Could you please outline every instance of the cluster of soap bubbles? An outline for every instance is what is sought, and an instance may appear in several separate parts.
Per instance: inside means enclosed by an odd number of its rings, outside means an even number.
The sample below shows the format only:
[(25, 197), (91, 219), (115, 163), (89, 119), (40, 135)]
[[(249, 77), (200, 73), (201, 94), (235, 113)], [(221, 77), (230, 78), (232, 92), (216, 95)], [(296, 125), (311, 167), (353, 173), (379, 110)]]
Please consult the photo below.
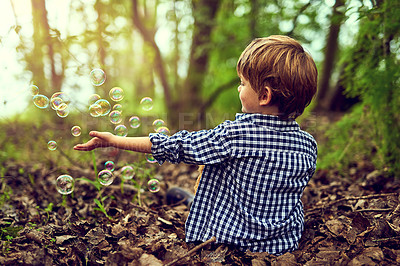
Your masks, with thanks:
[[(114, 129), (115, 135), (124, 137), (128, 135), (128, 128), (122, 123), (124, 119), (123, 114), (123, 107), (120, 102), (124, 99), (125, 94), (123, 89), (119, 87), (114, 87), (109, 90), (108, 97), (115, 103), (112, 107), (111, 102), (97, 94), (91, 95), (88, 100), (88, 113), (93, 117), (104, 117), (108, 116), (110, 122), (115, 125)], [(39, 88), (35, 85), (31, 85), (29, 89), (32, 96), (34, 105), (41, 109), (53, 109), (59, 117), (63, 118), (67, 117), (70, 111), (69, 105), (71, 100), (65, 92), (56, 92), (49, 98), (44, 95), (39, 93)], [(97, 177), (100, 184), (104, 186), (108, 186), (112, 184), (116, 175), (114, 171), (116, 168), (114, 161), (107, 161), (104, 165), (104, 169), (99, 172)], [(65, 195), (71, 194), (74, 191), (75, 181), (70, 175), (64, 174), (58, 177), (56, 181), (56, 188), (59, 193)], [(106, 73), (101, 69), (92, 69), (89, 76), (90, 82), (95, 86), (100, 86), (104, 84), (106, 80)], [(135, 174), (134, 168), (129, 165), (124, 165), (118, 172), (118, 176), (124, 180), (131, 180)], [(155, 132), (169, 135), (170, 131), (162, 119), (156, 119), (152, 124)], [(140, 100), (139, 104), (144, 111), (149, 111), (153, 109), (153, 100), (149, 97), (145, 97)], [(149, 191), (154, 193), (160, 191), (160, 184), (158, 179), (153, 178), (148, 181), (148, 187)], [(134, 129), (141, 127), (141, 119), (136, 115), (131, 115), (128, 121), (130, 127)], [(71, 135), (78, 138), (82, 132), (80, 126), (76, 125), (71, 128)], [(57, 149), (57, 142), (51, 139), (47, 144), (48, 150), (53, 151)], [(152, 154), (145, 154), (146, 161), (150, 163), (155, 163), (156, 161)]]
[(31, 85), (30, 88), (30, 92), (33, 97), (32, 100), (35, 106), (39, 108), (40, 109), (49, 109), (49, 107), (54, 110), (59, 117), (63, 118), (67, 117), (70, 111), (69, 105), (70, 101), (69, 97), (66, 93), (62, 92), (57, 92), (52, 95), (50, 99), (45, 95), (39, 93), (39, 88), (35, 85)]
[[(104, 186), (108, 186), (112, 184), (115, 178), (114, 171), (115, 169), (115, 165), (113, 161), (107, 161), (104, 165), (105, 169), (100, 171), (98, 174), (98, 180), (100, 184)], [(135, 173), (134, 169), (131, 165), (128, 165), (124, 166), (120, 169), (119, 174), (120, 178), (126, 181), (126, 180), (130, 180), (134, 177)], [(148, 185), (148, 187), (149, 191), (154, 193), (159, 191), (160, 189), (160, 184), (158, 179), (152, 178), (154, 179), (149, 180)], [(147, 155), (152, 160), (155, 162), (154, 158), (150, 155), (151, 156)]]

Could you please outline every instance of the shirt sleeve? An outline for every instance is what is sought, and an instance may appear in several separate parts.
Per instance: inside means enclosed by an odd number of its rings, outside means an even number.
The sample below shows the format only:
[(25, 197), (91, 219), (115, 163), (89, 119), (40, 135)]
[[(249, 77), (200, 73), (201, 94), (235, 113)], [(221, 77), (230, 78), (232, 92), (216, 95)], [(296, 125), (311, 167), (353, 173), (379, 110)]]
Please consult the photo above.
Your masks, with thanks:
[(183, 162), (189, 164), (217, 164), (222, 162), (228, 158), (231, 152), (229, 133), (224, 123), (213, 129), (191, 132), (185, 131), (187, 130), (180, 131), (171, 136), (167, 136), (160, 133), (153, 133), (149, 134), (150, 141), (152, 142), (152, 148), (151, 148), (153, 157), (161, 164), (165, 161), (168, 161), (172, 163), (178, 163)]

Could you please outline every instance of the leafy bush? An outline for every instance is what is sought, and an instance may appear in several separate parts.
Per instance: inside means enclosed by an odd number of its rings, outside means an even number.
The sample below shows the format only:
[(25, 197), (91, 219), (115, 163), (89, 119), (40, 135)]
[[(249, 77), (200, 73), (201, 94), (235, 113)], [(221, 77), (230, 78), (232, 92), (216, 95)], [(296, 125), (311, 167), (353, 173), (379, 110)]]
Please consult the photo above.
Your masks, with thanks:
[(361, 100), (361, 104), (354, 109), (326, 133), (329, 138), (327, 146), (322, 149), (320, 164), (321, 168), (340, 165), (345, 166), (363, 158), (373, 161), (378, 168), (386, 167), (392, 174), (400, 175), (400, 62), (400, 54), (399, 50), (400, 44), (400, 23), (398, 16), (400, 9), (400, 3), (396, 1), (385, 1), (371, 9), (362, 12), (359, 34), (357, 38), (357, 42), (348, 52), (345, 58), (344, 84), (348, 95), (352, 97), (358, 96)]

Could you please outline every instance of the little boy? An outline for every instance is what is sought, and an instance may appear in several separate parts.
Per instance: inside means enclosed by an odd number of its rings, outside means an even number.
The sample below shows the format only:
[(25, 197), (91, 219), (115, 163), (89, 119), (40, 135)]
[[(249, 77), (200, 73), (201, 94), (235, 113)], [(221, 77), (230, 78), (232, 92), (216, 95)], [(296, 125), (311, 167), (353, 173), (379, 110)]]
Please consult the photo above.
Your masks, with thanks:
[(277, 255), (296, 249), (304, 227), (304, 217), (301, 197), (304, 189), (315, 170), (317, 157), (317, 144), (311, 135), (301, 130), (294, 120), (312, 100), (317, 88), (317, 70), (313, 60), (297, 41), (285, 36), (272, 36), (253, 40), (241, 54), (237, 64), (237, 72), (241, 82), (238, 90), (243, 113), (236, 115), (235, 121), (226, 121), (211, 130), (203, 130), (195, 132), (181, 131), (171, 136), (150, 133), (149, 137), (120, 137), (104, 132), (91, 132), (92, 139), (85, 144), (75, 145), (74, 150), (91, 150), (96, 148), (109, 146), (152, 154), (161, 165), (165, 160), (175, 163), (183, 162), (190, 164), (205, 165), (186, 223), (186, 242), (205, 241), (215, 235), (216, 242), (234, 245), (240, 249), (255, 252), (266, 252)]

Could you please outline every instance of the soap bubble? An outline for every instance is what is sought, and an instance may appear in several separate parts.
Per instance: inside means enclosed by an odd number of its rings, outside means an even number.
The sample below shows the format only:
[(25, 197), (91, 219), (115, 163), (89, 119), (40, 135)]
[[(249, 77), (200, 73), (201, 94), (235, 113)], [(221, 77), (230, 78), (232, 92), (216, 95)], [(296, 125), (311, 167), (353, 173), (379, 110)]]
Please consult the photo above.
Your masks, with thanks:
[(153, 126), (155, 131), (157, 131), (157, 129), (163, 126), (165, 126), (165, 122), (164, 121), (160, 119), (155, 119), (157, 120), (154, 120), (152, 124)]
[(128, 131), (125, 125), (117, 125), (114, 130), (116, 135), (119, 136), (126, 137), (128, 133)]
[(63, 195), (71, 194), (74, 190), (74, 186), (75, 182), (73, 178), (69, 175), (68, 175), (64, 174), (66, 175), (61, 175), (57, 178), (56, 183), (56, 188), (59, 193)]
[(50, 140), (47, 144), (48, 149), (51, 151), (53, 151), (57, 149), (57, 145), (56, 141), (52, 140)]
[(92, 117), (96, 117), (100, 116), (102, 108), (101, 107), (99, 104), (91, 104), (89, 108), (89, 112)]
[(109, 92), (109, 95), (112, 100), (116, 102), (121, 101), (124, 97), (124, 92), (122, 88), (118, 87), (116, 87), (112, 88)]
[(146, 161), (150, 163), (156, 163), (156, 159), (154, 158), (152, 154), (145, 154)]
[(71, 134), (75, 137), (77, 137), (81, 135), (81, 128), (78, 126), (73, 126), (71, 129)]
[(106, 169), (101, 171), (98, 174), (98, 179), (101, 185), (102, 184), (104, 186), (108, 186), (112, 184), (114, 180), (114, 176), (112, 172), (109, 170)]
[(126, 180), (129, 180), (133, 178), (134, 174), (134, 170), (132, 166), (127, 165), (127, 166), (122, 167), (121, 172), (121, 177)]
[(156, 131), (158, 133), (160, 133), (166, 135), (170, 135), (170, 131), (169, 128), (162, 126), (163, 127), (159, 127)]
[(105, 165), (106, 170), (113, 171), (114, 171), (115, 167), (115, 165), (113, 161), (106, 161), (104, 165)]
[(101, 96), (97, 94), (93, 94), (89, 97), (88, 102), (89, 106), (93, 104), (100, 99), (101, 99)]
[(57, 92), (55, 93), (51, 96), (50, 101), (55, 98), (60, 98), (61, 100), (61, 102), (63, 102), (67, 104), (71, 103), (70, 102), (70, 98), (67, 93), (63, 92)]
[(35, 106), (41, 109), (43, 109), (47, 108), (49, 104), (49, 100), (47, 96), (39, 94), (38, 94), (33, 97), (33, 102)]
[(138, 128), (140, 125), (141, 124), (140, 119), (138, 116), (132, 116), (131, 118), (130, 116), (129, 123), (132, 128)]
[(68, 116), (69, 112), (69, 108), (67, 104), (63, 103), (62, 103), (59, 108), (59, 109), (56, 110), (56, 113), (59, 117), (64, 118), (67, 116)]
[(105, 116), (109, 114), (111, 110), (111, 106), (109, 102), (108, 101), (104, 99), (101, 99), (95, 102), (95, 104), (99, 105), (101, 108), (100, 112), (100, 116)]
[(152, 109), (153, 107), (153, 100), (149, 97), (144, 97), (140, 102), (140, 104), (143, 110), (148, 111)]
[(105, 80), (106, 80), (106, 76), (105, 72), (101, 69), (93, 69), (90, 73), (90, 79), (91, 83), (95, 86), (99, 86), (103, 84), (104, 84)]
[(55, 97), (50, 99), (50, 105), (53, 110), (57, 110), (63, 107), (64, 107), (64, 105), (66, 106), (64, 102), (61, 98), (57, 97)]
[(148, 181), (148, 188), (150, 192), (155, 193), (159, 191), (160, 189), (160, 185), (159, 180), (158, 180), (154, 178)]
[(113, 106), (113, 110), (118, 111), (122, 113), (122, 105), (120, 104), (116, 104)]
[(34, 85), (30, 85), (29, 90), (32, 96), (38, 95), (39, 94), (39, 90), (38, 86)]
[(110, 120), (111, 123), (116, 124), (120, 123), (122, 120), (122, 115), (120, 111), (113, 110), (115, 111), (110, 112), (109, 116)]

